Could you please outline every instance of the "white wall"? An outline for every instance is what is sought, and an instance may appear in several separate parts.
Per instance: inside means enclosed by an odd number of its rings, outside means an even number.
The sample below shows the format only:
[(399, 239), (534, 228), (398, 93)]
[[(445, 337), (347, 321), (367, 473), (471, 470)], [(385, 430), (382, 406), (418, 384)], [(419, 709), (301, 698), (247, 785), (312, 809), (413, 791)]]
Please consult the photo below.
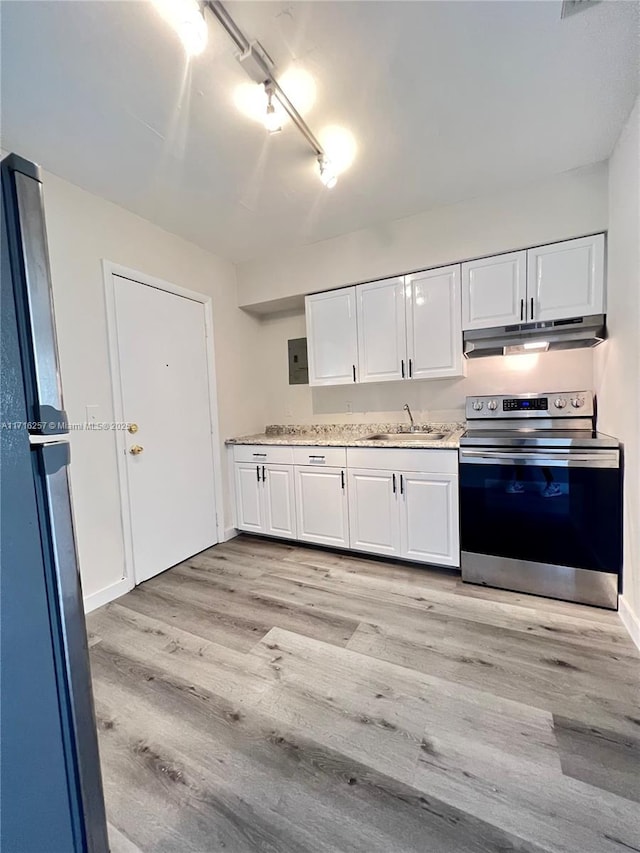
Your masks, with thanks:
[(608, 307), (608, 323), (610, 338), (597, 352), (595, 370), (599, 404), (599, 428), (618, 437), (624, 442), (625, 452), (624, 587), (621, 614), (629, 626), (635, 623), (636, 641), (640, 647), (640, 201), (640, 102), (637, 102), (612, 154), (609, 169)]
[(410, 217), (241, 264), (237, 268), (239, 305), (249, 307), (354, 283), (389, 276), (491, 254), (574, 237), (605, 230), (607, 226), (607, 164), (598, 164), (591, 167), (573, 171), (525, 186), (518, 190), (435, 209)]
[[(48, 173), (44, 177), (45, 206), (65, 403), (71, 422), (84, 422), (86, 405), (98, 405), (98, 420), (109, 421), (113, 419), (101, 258), (108, 260), (212, 296), (221, 437), (260, 430), (265, 420), (260, 386), (254, 385), (257, 320), (237, 308), (234, 266), (136, 216)], [(81, 571), (85, 596), (94, 594), (118, 582), (123, 577), (124, 555), (114, 434), (98, 432), (75, 432), (72, 437), (71, 475)], [(225, 481), (225, 524), (229, 528), (232, 522)], [(223, 477), (227, 478), (223, 453)]]
[(524, 390), (530, 391), (591, 389), (593, 385), (593, 351), (583, 350), (479, 359), (466, 362), (467, 374), (466, 378), (348, 385), (312, 389), (307, 385), (290, 386), (288, 382), (287, 339), (305, 336), (304, 313), (298, 311), (263, 318), (260, 338), (261, 358), (266, 396), (266, 423), (324, 423), (405, 421), (407, 415), (401, 410), (405, 402), (409, 403), (415, 416), (427, 421), (464, 420), (464, 399), (466, 395), (500, 393), (520, 393)]

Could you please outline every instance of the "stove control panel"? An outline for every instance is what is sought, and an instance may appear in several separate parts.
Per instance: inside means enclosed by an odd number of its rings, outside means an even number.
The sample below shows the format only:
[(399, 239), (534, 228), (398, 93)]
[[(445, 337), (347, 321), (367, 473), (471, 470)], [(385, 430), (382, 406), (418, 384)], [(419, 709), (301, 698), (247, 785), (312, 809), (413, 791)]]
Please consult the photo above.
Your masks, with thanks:
[(536, 394), (466, 397), (466, 416), (468, 420), (479, 419), (511, 419), (579, 417), (584, 418), (594, 416), (594, 394), (589, 391), (571, 391), (569, 392), (553, 392)]
[(549, 408), (549, 401), (547, 397), (527, 398), (516, 397), (518, 398), (512, 398), (504, 399), (502, 406), (504, 412), (532, 411), (543, 412), (547, 412)]

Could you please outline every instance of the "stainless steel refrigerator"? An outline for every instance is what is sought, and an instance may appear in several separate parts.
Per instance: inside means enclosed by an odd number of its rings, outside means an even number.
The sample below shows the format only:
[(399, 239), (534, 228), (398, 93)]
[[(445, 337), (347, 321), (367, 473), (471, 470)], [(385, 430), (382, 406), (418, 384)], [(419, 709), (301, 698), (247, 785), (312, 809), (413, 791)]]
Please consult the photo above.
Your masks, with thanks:
[(42, 180), (37, 166), (13, 154), (1, 162), (2, 203), (0, 369), (0, 560), (1, 743), (0, 766), (1, 845), (3, 853), (107, 853), (108, 844), (82, 596), (75, 546), (68, 477), (70, 458), (67, 421), (62, 402), (43, 203)]

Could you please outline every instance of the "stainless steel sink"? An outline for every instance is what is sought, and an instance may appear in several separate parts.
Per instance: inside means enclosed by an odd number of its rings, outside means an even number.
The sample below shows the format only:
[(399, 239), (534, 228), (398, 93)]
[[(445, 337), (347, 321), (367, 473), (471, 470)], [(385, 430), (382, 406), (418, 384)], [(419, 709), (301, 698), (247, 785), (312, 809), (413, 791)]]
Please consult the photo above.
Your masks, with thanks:
[(431, 440), (441, 440), (447, 437), (449, 433), (435, 432), (415, 432), (411, 433), (378, 433), (366, 436), (366, 440), (374, 440), (394, 442), (404, 442)]

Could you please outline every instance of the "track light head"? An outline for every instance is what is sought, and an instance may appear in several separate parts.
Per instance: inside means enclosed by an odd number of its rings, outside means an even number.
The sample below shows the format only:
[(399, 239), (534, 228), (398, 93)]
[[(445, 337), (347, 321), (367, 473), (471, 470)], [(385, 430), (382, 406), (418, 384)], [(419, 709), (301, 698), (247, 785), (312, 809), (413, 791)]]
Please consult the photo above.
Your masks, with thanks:
[(329, 189), (331, 189), (337, 185), (337, 176), (329, 160), (323, 155), (318, 156), (319, 171), (320, 179), (325, 186)]
[(282, 130), (282, 126), (280, 117), (277, 113), (273, 101), (273, 89), (269, 84), (265, 84), (265, 89), (268, 99), (264, 121), (265, 127), (271, 135), (279, 132)]

